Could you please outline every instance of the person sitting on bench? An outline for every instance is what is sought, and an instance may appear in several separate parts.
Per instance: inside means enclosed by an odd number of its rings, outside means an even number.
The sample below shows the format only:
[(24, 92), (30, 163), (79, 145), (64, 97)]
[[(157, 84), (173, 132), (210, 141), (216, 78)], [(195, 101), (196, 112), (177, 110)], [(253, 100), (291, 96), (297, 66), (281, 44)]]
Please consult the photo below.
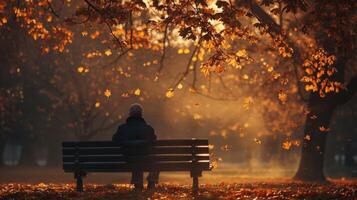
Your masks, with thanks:
[[(120, 142), (134, 140), (142, 140), (150, 142), (157, 139), (154, 129), (149, 125), (146, 122), (143, 117), (143, 107), (139, 104), (132, 104), (129, 110), (129, 117), (127, 118), (125, 123), (119, 126), (115, 134), (113, 135), (112, 140), (116, 142)], [(143, 190), (143, 171), (132, 171), (131, 185), (133, 183), (136, 190)], [(150, 172), (147, 177), (148, 185), (148, 189), (154, 189), (156, 184), (158, 183), (159, 176), (159, 172)]]

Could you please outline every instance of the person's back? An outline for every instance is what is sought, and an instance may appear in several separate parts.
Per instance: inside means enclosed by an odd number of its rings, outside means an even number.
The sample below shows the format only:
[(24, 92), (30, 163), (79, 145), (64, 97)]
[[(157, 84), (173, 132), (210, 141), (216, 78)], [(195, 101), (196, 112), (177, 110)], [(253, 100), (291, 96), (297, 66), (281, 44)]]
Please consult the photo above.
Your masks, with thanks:
[(140, 140), (144, 140), (151, 141), (156, 139), (156, 136), (152, 127), (146, 123), (144, 119), (140, 116), (129, 116), (127, 119), (125, 124), (120, 125), (117, 131), (113, 136), (113, 141), (117, 141)]
[[(130, 141), (133, 140), (144, 140), (149, 142), (157, 139), (156, 137), (154, 129), (149, 125), (145, 121), (142, 116), (143, 111), (142, 107), (138, 104), (133, 104), (130, 108), (129, 112), (129, 116), (124, 124), (119, 126), (117, 132), (113, 135), (112, 140), (116, 142)], [(143, 189), (143, 171), (132, 171), (132, 177), (131, 182), (135, 187), (137, 189)], [(147, 178), (148, 182), (148, 188), (153, 189), (158, 181), (159, 173), (157, 172), (150, 172)]]

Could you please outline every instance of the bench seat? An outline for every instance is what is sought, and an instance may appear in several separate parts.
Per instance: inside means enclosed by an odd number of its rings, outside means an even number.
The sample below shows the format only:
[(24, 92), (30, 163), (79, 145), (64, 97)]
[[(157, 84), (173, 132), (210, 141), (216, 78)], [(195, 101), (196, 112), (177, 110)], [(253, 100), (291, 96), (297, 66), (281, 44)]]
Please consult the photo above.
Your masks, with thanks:
[(193, 182), (193, 187), (194, 191), (198, 191), (198, 177), (202, 175), (202, 171), (207, 171), (211, 170), (209, 156), (208, 139), (183, 139), (179, 140), (157, 140), (149, 143), (144, 141), (133, 141), (121, 143), (109, 141), (62, 142), (63, 166), (64, 172), (73, 173), (77, 181), (77, 191), (83, 191), (83, 182), (82, 178), (89, 172), (93, 173), (100, 172), (123, 172), (142, 171), (146, 172), (155, 171), (185, 171), (190, 172)]

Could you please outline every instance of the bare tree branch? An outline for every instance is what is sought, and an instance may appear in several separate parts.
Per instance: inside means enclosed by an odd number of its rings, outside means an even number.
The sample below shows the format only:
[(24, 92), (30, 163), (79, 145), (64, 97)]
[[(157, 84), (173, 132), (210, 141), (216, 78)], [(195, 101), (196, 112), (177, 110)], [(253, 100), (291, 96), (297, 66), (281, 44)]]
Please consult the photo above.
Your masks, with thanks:
[(171, 88), (173, 89), (171, 90), (175, 90), (175, 89), (183, 80), (190, 72), (190, 70), (192, 62), (194, 56), (197, 56), (198, 49), (200, 48), (201, 44), (200, 40), (199, 39), (199, 44), (196, 46), (195, 47), (192, 53), (186, 66), (186, 68), (184, 72), (180, 74), (178, 79), (173, 85)]
[(52, 3), (48, 0), (47, 0), (48, 8), (50, 11), (55, 17), (60, 18), (59, 14), (57, 13), (53, 7)]
[(113, 65), (114, 64), (115, 64), (125, 55), (130, 51), (132, 50), (132, 48), (128, 48), (126, 49), (118, 55), (115, 59), (108, 63), (102, 65), (101, 67), (105, 68)]
[(162, 70), (164, 67), (164, 61), (166, 54), (166, 44), (168, 32), (168, 28), (170, 23), (171, 22), (166, 23), (164, 32), (164, 36), (162, 44), (163, 45), (161, 58), (160, 59), (160, 66), (158, 70), (157, 74), (160, 75)]
[[(263, 24), (267, 25), (269, 28), (269, 34), (273, 37), (278, 34), (279, 35), (283, 34), (282, 33), (282, 26), (278, 25), (269, 14), (266, 13), (255, 1), (256, 0), (249, 0), (250, 9), (254, 16)], [(298, 74), (298, 66), (302, 66), (302, 62), (301, 55), (300, 51), (296, 44), (287, 36), (285, 34), (285, 39), (289, 47), (293, 49), (293, 56), (292, 54), (293, 62), (294, 67), (295, 65), (296, 80), (298, 85), (299, 91), (299, 96), (300, 94), (302, 100), (306, 102), (307, 102), (307, 99), (302, 95), (300, 87), (300, 80)]]

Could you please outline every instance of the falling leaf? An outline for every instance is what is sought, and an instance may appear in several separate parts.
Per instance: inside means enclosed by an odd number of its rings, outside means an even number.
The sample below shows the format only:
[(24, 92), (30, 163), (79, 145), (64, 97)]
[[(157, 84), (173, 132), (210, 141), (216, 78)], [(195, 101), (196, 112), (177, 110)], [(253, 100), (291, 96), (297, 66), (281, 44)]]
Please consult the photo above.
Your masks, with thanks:
[(85, 68), (81, 66), (77, 68), (77, 72), (82, 73), (84, 72)]
[(201, 115), (197, 113), (195, 113), (194, 115), (193, 113), (193, 118), (194, 120), (198, 120), (203, 118), (202, 115)]
[(129, 97), (129, 93), (127, 92), (125, 92), (121, 94), (121, 98), (122, 97), (126, 98)]
[(134, 95), (139, 96), (141, 94), (141, 90), (138, 88), (134, 91)]
[(190, 94), (191, 93), (196, 93), (196, 89), (191, 87), (189, 89)]
[(154, 82), (157, 82), (159, 80), (159, 76), (157, 74), (154, 79)]
[(299, 140), (295, 140), (291, 142), (293, 143), (292, 144), (297, 147), (299, 147), (301, 143)]
[(174, 96), (174, 92), (173, 89), (169, 89), (166, 93), (166, 97), (168, 98), (172, 98)]
[(1, 20), (2, 23), (5, 24), (8, 22), (7, 18), (5, 17), (4, 16)]
[(315, 115), (313, 115), (309, 118), (312, 119), (316, 119), (319, 118)]
[(222, 146), (221, 149), (222, 151), (226, 151), (226, 152), (231, 150), (231, 147), (228, 145), (226, 144)]
[(100, 105), (100, 102), (96, 102), (95, 105), (96, 108), (100, 107), (101, 103)]
[(108, 56), (112, 55), (112, 53), (111, 49), (107, 49), (107, 51), (106, 49), (104, 53), (107, 57)]
[(278, 98), (282, 104), (285, 104), (287, 101), (287, 97), (288, 97), (286, 93), (284, 91), (280, 90), (280, 92), (278, 94)]
[(292, 142), (288, 141), (286, 141), (282, 143), (282, 148), (286, 150), (289, 150), (291, 148), (292, 144)]
[(260, 139), (256, 138), (254, 138), (254, 142), (257, 144), (261, 144), (262, 142)]
[(106, 89), (104, 93), (104, 97), (105, 95), (108, 99), (111, 95), (111, 91), (108, 89)]
[(306, 140), (310, 141), (311, 140), (311, 136), (308, 134), (303, 138)]
[(321, 132), (328, 132), (330, 129), (323, 126), (320, 126), (319, 129)]
[(99, 31), (96, 31), (89, 36), (93, 39), (97, 38), (100, 34)]
[(246, 97), (245, 99), (244, 97), (243, 103), (243, 107), (245, 110), (249, 110), (251, 104), (252, 106), (253, 102), (253, 98), (251, 97)]
[(183, 85), (181, 83), (177, 85), (177, 87), (178, 89), (182, 89), (183, 87)]
[(279, 73), (273, 73), (273, 75), (272, 75), (275, 80), (278, 80), (276, 79), (280, 78), (281, 74)]

